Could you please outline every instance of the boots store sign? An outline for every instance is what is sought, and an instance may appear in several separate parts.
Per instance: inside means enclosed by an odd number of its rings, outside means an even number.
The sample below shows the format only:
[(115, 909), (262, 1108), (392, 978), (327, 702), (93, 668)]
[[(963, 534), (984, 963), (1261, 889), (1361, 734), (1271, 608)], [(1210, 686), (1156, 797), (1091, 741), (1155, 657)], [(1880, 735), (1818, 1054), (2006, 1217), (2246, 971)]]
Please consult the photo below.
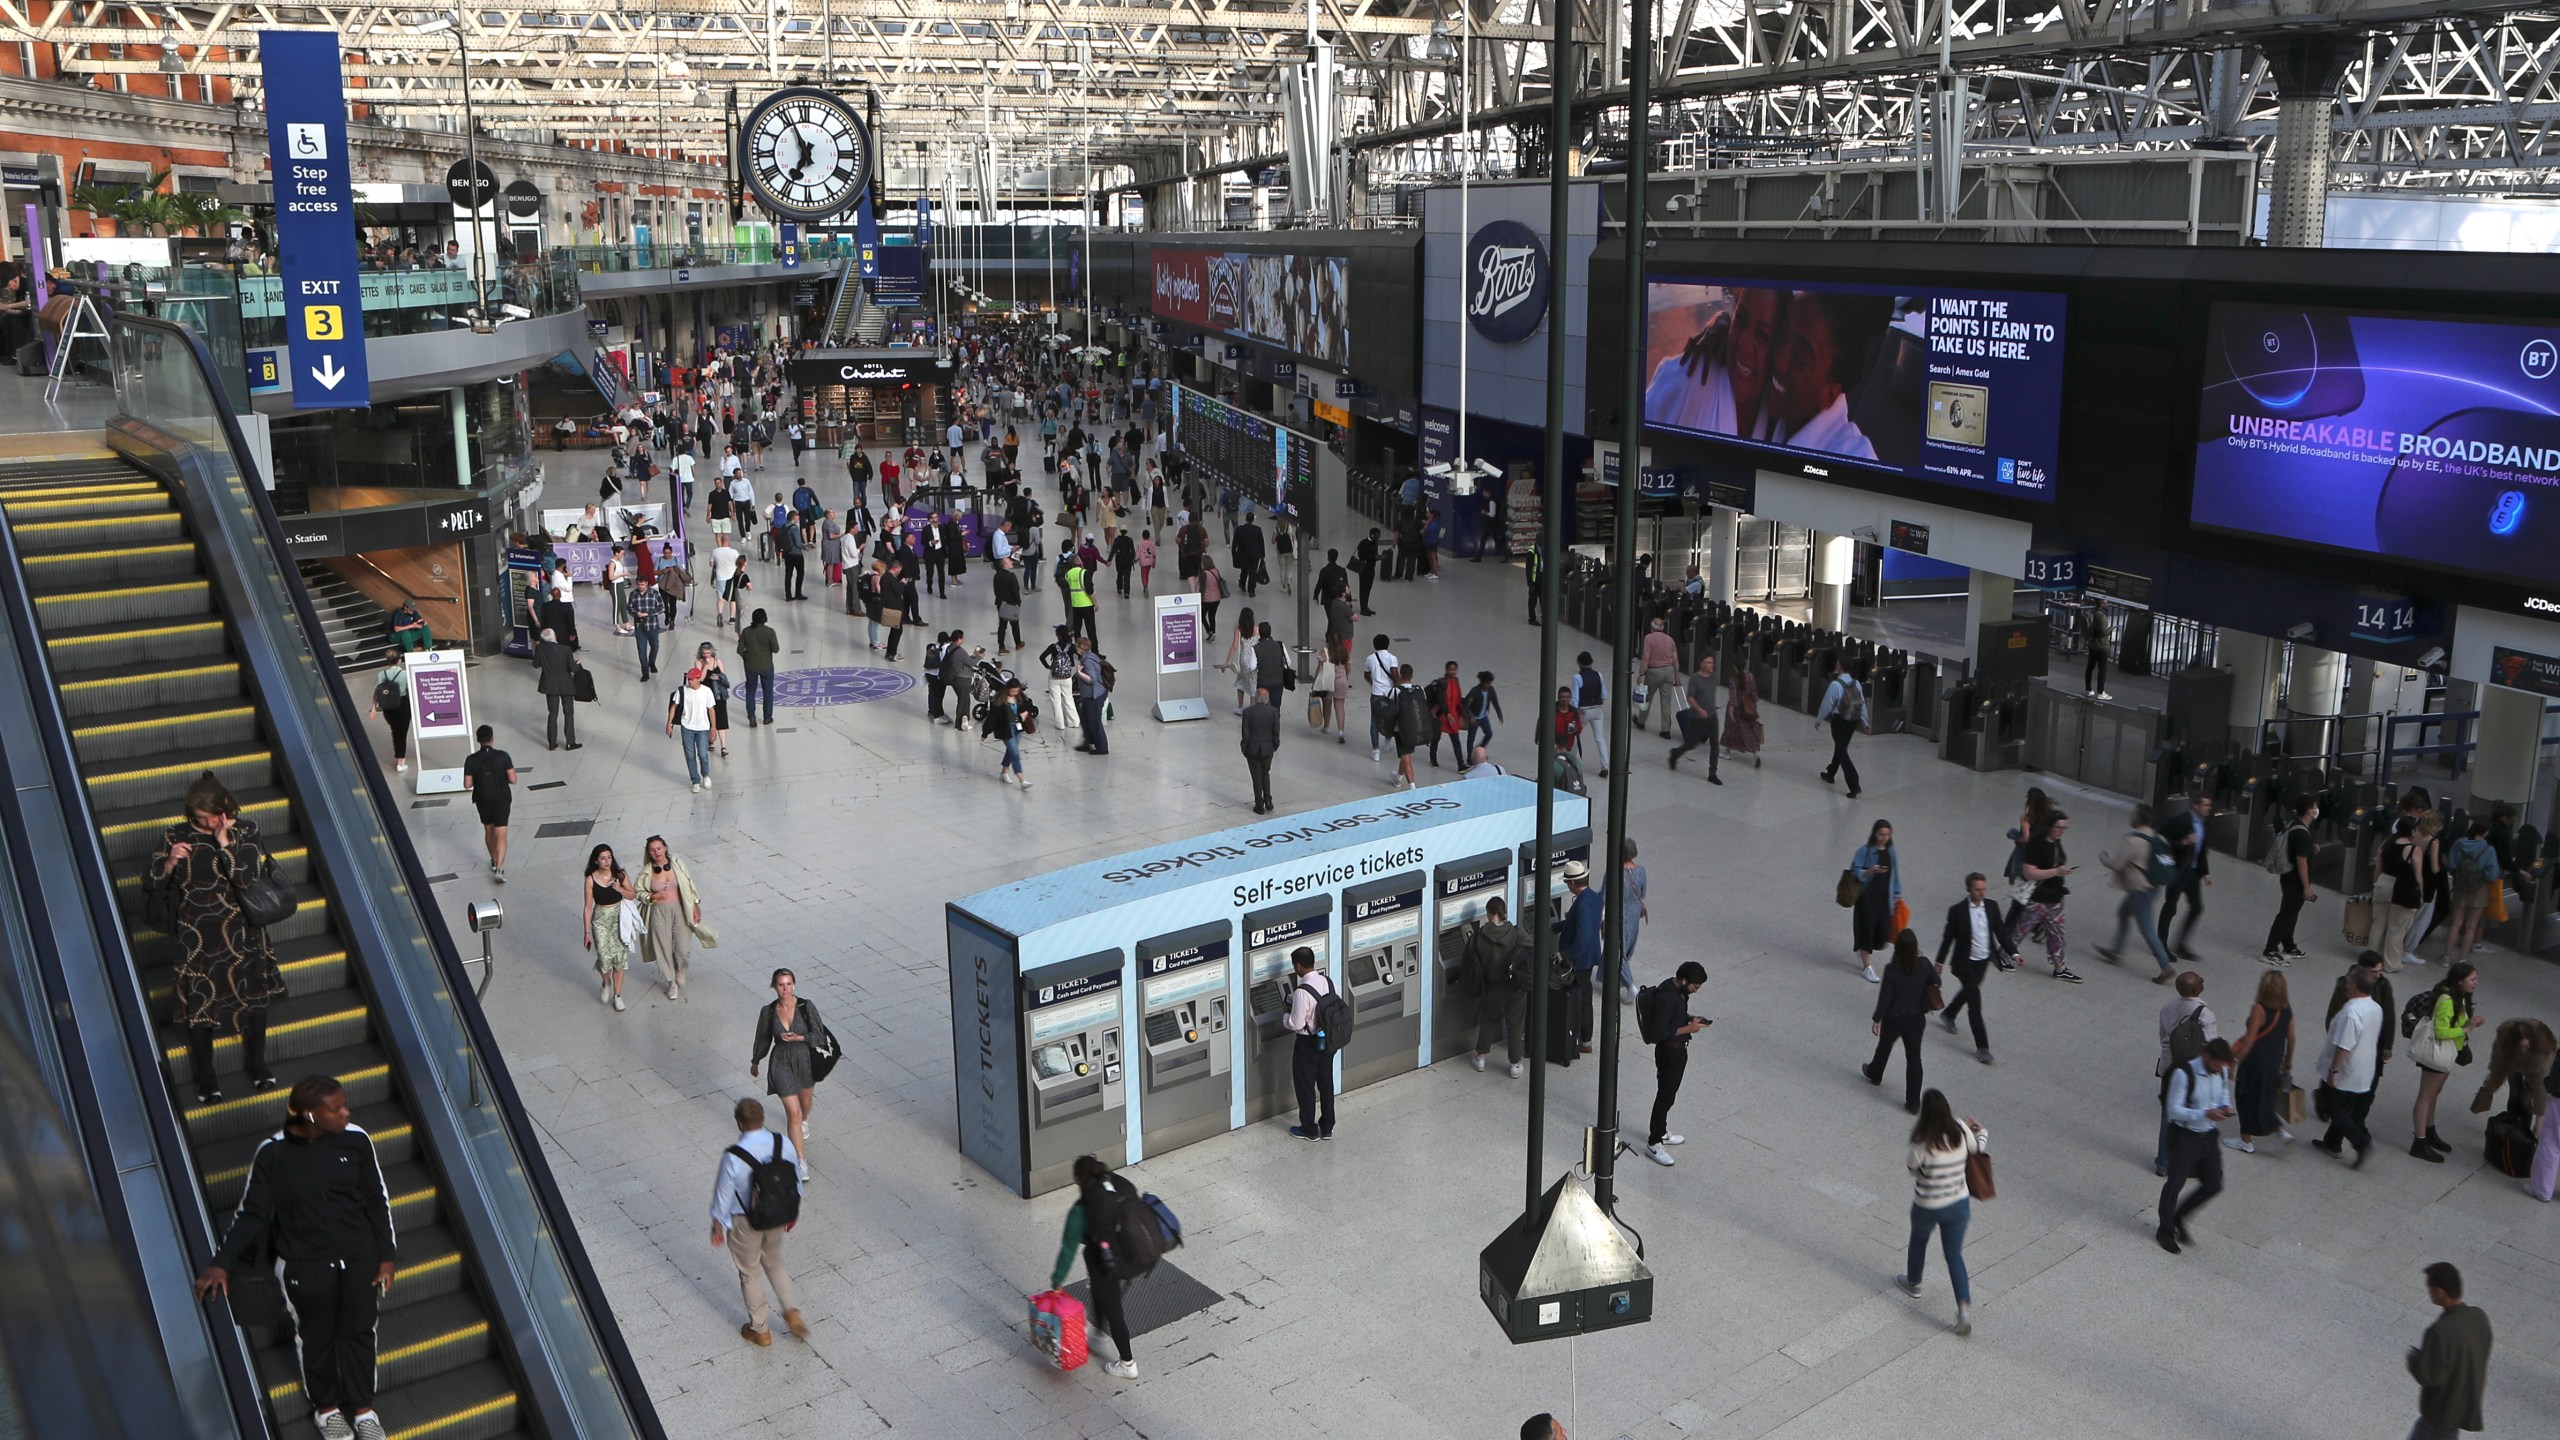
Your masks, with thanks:
[(1508, 219), (1491, 221), (1476, 230), (1466, 246), (1463, 276), (1467, 321), (1475, 333), (1491, 343), (1508, 345), (1525, 341), (1537, 332), (1549, 306), (1552, 275), (1549, 257), (1540, 236), (1523, 224)]

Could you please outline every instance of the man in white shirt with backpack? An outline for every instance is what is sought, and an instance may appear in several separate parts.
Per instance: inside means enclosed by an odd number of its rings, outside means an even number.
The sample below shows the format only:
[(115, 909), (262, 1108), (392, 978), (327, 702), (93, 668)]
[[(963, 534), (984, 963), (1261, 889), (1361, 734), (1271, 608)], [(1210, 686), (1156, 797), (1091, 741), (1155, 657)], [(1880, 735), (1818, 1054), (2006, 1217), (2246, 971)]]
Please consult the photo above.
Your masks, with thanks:
[(1868, 727), (1866, 698), (1859, 682), (1835, 657), (1833, 674), (1815, 718), (1818, 726), (1828, 724), (1832, 738), (1833, 746), (1830, 762), (1820, 774), (1825, 783), (1834, 783), (1836, 775), (1845, 773), (1848, 785), (1847, 798), (1856, 799), (1862, 793), (1859, 773), (1849, 755), (1851, 737)]
[[(1291, 953), (1296, 979), (1283, 1025), (1296, 1036), (1292, 1062), (1292, 1078), (1300, 1109), (1300, 1124), (1290, 1127), (1289, 1134), (1306, 1141), (1331, 1140), (1335, 1126), (1335, 1093), (1332, 1060), (1347, 1035), (1333, 1032), (1318, 1019), (1325, 1000), (1338, 998), (1331, 979), (1318, 970), (1313, 948), (1299, 945)], [(1347, 1011), (1346, 1004), (1334, 1008)]]
[(723, 1150), (716, 1173), (711, 1210), (710, 1243), (727, 1249), (737, 1271), (749, 1318), (739, 1333), (750, 1345), (771, 1346), (765, 1289), (768, 1285), (789, 1332), (805, 1340), (810, 1330), (797, 1306), (793, 1282), (784, 1260), (784, 1236), (796, 1226), (799, 1209), (800, 1156), (785, 1135), (764, 1128), (765, 1112), (758, 1099), (740, 1098), (733, 1111), (739, 1139)]

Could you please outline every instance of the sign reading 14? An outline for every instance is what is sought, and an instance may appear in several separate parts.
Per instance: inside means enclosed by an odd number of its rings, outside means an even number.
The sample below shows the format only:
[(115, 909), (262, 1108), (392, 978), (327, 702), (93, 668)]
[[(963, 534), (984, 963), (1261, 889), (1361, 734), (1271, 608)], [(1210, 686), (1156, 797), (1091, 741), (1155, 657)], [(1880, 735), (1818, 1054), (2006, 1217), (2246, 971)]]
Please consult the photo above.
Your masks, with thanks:
[(742, 169), (757, 200), (768, 212), (785, 219), (814, 221), (832, 217), (854, 207), (866, 186), (870, 169), (870, 139), (860, 119), (846, 102), (826, 90), (804, 86), (783, 88), (767, 96), (750, 111), (741, 128)]

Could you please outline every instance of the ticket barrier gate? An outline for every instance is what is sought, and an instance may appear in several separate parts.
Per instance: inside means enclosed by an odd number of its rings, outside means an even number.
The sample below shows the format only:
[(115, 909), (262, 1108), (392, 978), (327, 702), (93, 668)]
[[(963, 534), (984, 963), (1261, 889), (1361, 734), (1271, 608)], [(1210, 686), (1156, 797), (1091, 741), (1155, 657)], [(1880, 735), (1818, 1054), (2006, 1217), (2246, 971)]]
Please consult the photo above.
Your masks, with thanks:
[(1341, 984), (1353, 1010), (1353, 1032), (1343, 1051), (1340, 1087), (1346, 1091), (1415, 1069), (1420, 1064), (1425, 881), (1422, 872), (1416, 871), (1348, 887), (1343, 892)]
[(1433, 876), (1435, 962), (1430, 970), (1431, 1039), (1428, 1060), (1435, 1062), (1472, 1051), (1477, 1024), (1476, 1002), (1460, 983), (1476, 925), (1484, 918), (1486, 902), (1499, 896), (1508, 905), (1511, 856), (1498, 850), (1437, 866)]
[(1820, 703), (1818, 694), (1808, 700), (1807, 691), (1811, 681), (1811, 653), (1815, 643), (1808, 627), (1791, 627), (1777, 647), (1774, 690), (1764, 689), (1764, 695), (1773, 696), (1777, 704), (1808, 714)]
[(1025, 1149), (1027, 1184), (1023, 1193), (1035, 1195), (1071, 1182), (1074, 1158), (1086, 1154), (1123, 1154), (1126, 1142), (1125, 1077), (1122, 1056), (1123, 953), (1114, 949), (1025, 972), (1019, 981), (1026, 1077), (1030, 1094)]
[(1296, 982), (1291, 952), (1302, 945), (1314, 951), (1315, 968), (1340, 983), (1331, 963), (1331, 898), (1328, 894), (1248, 913), (1244, 916), (1246, 1009), (1249, 1019), (1246, 1031), (1245, 1118), (1247, 1124), (1295, 1108), (1295, 1095), (1291, 1069), (1296, 1037), (1283, 1026)]
[(1141, 1128), (1144, 1154), (1150, 1156), (1230, 1130), (1236, 1080), (1229, 1012), (1232, 994), (1231, 929), (1224, 921), (1141, 942), (1136, 946), (1142, 1038)]

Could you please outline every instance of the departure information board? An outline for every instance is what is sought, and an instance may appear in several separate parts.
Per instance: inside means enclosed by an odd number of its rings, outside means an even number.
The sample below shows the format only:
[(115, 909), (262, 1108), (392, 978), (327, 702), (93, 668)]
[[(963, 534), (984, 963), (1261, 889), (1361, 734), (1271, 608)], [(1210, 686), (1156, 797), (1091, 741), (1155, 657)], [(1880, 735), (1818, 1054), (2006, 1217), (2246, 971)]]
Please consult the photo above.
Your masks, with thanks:
[(1171, 387), (1175, 447), (1200, 469), (1213, 491), (1220, 482), (1235, 485), (1241, 494), (1266, 511), (1290, 513), (1306, 525), (1314, 525), (1319, 441), (1181, 385)]

